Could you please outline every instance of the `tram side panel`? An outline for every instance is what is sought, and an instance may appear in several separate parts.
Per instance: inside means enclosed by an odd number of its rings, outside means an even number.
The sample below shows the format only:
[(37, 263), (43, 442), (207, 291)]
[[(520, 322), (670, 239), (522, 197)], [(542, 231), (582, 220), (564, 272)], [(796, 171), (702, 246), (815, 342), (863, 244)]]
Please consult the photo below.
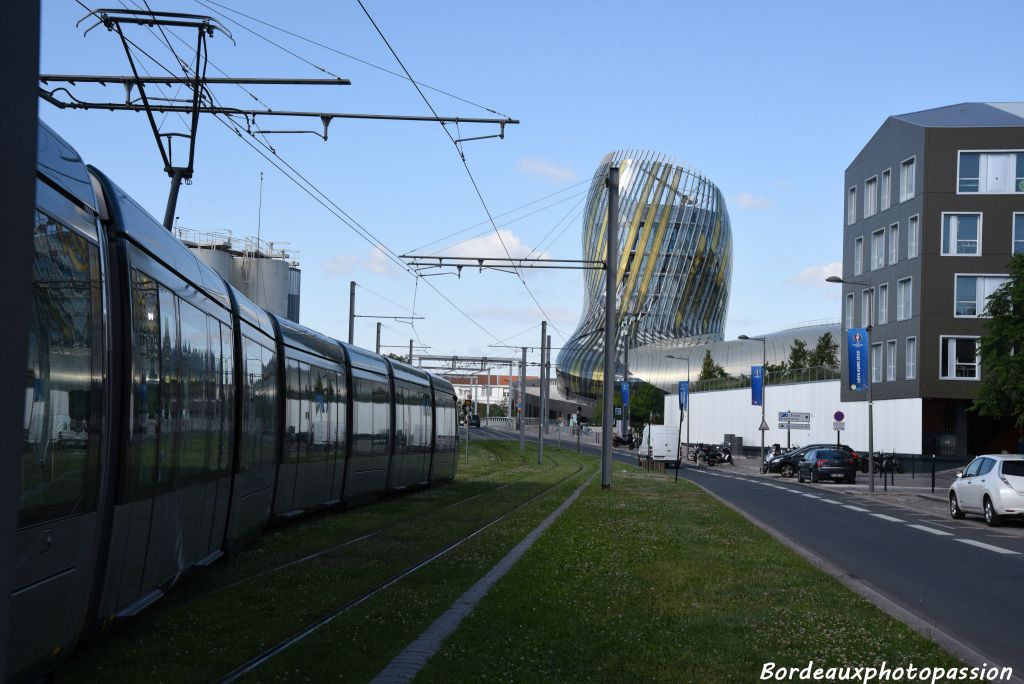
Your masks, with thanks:
[[(32, 229), (34, 247), (25, 397), (24, 442), (14, 448), (21, 463), (21, 488), (12, 569), (11, 624), (6, 675), (45, 671), (76, 639), (85, 620), (95, 564), (95, 549), (100, 517), (97, 508), (103, 454), (106, 449), (106, 336), (103, 315), (104, 273), (102, 236), (94, 211), (95, 203), (84, 166), (72, 148), (42, 124), (39, 137), (40, 178), (37, 182), (36, 211)], [(54, 180), (44, 174), (47, 169), (58, 173)]]

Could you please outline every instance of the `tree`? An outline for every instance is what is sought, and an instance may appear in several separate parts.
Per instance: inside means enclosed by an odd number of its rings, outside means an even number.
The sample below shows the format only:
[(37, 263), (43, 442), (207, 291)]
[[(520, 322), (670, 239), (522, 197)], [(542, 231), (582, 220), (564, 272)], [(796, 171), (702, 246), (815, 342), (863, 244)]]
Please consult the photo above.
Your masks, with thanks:
[(809, 367), (809, 355), (806, 342), (797, 338), (791, 346), (790, 352), (787, 364), (790, 369), (800, 369)]
[(710, 349), (706, 349), (702, 364), (698, 381), (702, 381), (714, 379), (724, 378), (728, 377), (722, 366), (714, 362)]
[(838, 344), (833, 338), (831, 332), (825, 332), (818, 339), (815, 349), (810, 352), (808, 364), (812, 367), (825, 367), (833, 369), (838, 368), (839, 364), (838, 353)]
[[(665, 392), (648, 383), (640, 381), (632, 381), (630, 389), (630, 425), (635, 428), (639, 428), (648, 423), (653, 413), (655, 423), (660, 420), (663, 413)], [(596, 426), (601, 425), (603, 417), (603, 394), (597, 398), (594, 408), (594, 417), (592, 423)], [(614, 391), (613, 396), (613, 407), (622, 407), (621, 391)]]
[(1017, 253), (1011, 260), (1008, 280), (989, 297), (984, 314), (989, 317), (979, 347), (979, 355), (983, 371), (977, 395), (971, 409), (979, 414), (997, 418), (1010, 417), (1018, 429), (1024, 430), (1024, 254)]

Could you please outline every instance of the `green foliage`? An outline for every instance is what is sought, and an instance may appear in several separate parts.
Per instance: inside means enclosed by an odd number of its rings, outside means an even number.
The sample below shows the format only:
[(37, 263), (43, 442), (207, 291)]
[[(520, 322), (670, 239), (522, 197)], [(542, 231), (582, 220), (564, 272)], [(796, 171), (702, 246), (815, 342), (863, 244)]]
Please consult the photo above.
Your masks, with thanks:
[[(630, 395), (630, 425), (635, 428), (639, 428), (648, 423), (653, 412), (654, 422), (657, 423), (661, 420), (664, 406), (664, 398), (666, 393), (654, 386), (644, 382), (635, 380), (631, 382)], [(590, 424), (597, 426), (602, 425), (603, 411), (603, 394), (597, 400), (594, 409), (594, 416)], [(622, 407), (621, 391), (617, 387), (613, 394), (613, 407)]]
[(698, 381), (702, 381), (728, 377), (722, 366), (713, 361), (711, 354), (710, 349), (707, 349), (703, 359)]
[(809, 366), (809, 353), (807, 349), (807, 344), (802, 340), (796, 339), (791, 346), (789, 357), (787, 363), (788, 367), (793, 369), (800, 368), (805, 368)]
[(786, 362), (777, 364), (767, 363), (765, 365), (765, 375), (776, 374), (780, 374), (786, 371), (787, 367)]
[(982, 368), (981, 379), (977, 396), (971, 408), (981, 415), (1012, 418), (1019, 429), (1024, 430), (1024, 254), (1015, 254), (1010, 263), (1009, 278), (989, 299), (985, 312), (988, 317), (979, 350)]
[(839, 364), (838, 351), (839, 344), (833, 339), (831, 332), (827, 332), (819, 337), (817, 344), (814, 350), (810, 352), (808, 365), (812, 367), (817, 367), (838, 368)]

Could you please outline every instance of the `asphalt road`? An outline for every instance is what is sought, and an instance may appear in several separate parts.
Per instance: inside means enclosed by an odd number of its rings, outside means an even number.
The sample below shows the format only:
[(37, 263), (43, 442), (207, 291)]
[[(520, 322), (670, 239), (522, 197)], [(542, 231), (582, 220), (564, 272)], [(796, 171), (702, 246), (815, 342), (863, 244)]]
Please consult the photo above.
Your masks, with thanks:
[[(703, 486), (727, 502), (830, 563), (849, 576), (986, 658), (989, 665), (1014, 667), (1015, 673), (1024, 673), (1024, 648), (1020, 648), (1024, 615), (1024, 523), (1009, 522), (1006, 528), (988, 528), (976, 515), (959, 522), (951, 519), (942, 504), (912, 508), (892, 504), (884, 497), (854, 496), (829, 484), (803, 484), (773, 476), (743, 474), (726, 467), (697, 469), (686, 465), (678, 475)], [(473, 429), (473, 437), (518, 440), (518, 435), (487, 428)], [(636, 452), (613, 448), (613, 460), (636, 465)], [(527, 452), (536, 455), (536, 434), (527, 433)], [(600, 457), (600, 447), (582, 445), (582, 452)], [(576, 445), (563, 440), (562, 445), (570, 448)]]
[(1024, 539), (1016, 522), (1006, 531), (984, 527), (976, 518), (958, 522), (928, 510), (917, 511), (890, 505), (882, 498), (854, 497), (830, 489), (829, 484), (813, 485), (755, 475), (739, 475), (720, 468), (699, 470), (685, 466), (679, 475), (701, 485), (739, 509), (787, 537), (988, 659), (989, 665), (1012, 666), (1017, 674), (1024, 672), (1024, 651), (1021, 647), (1021, 628), (1024, 624)]

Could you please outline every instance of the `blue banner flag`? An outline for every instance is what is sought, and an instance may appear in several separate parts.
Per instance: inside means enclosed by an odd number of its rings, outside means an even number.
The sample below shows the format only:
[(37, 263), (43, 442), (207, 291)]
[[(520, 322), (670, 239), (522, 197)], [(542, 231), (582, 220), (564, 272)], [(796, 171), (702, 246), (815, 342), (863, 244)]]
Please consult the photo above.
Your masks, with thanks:
[(629, 406), (629, 382), (622, 382), (621, 386), (622, 406)]
[(849, 386), (852, 391), (866, 391), (869, 383), (869, 378), (867, 370), (868, 356), (868, 337), (867, 330), (863, 328), (850, 328), (848, 332), (848, 350)]
[(688, 410), (689, 381), (679, 381), (678, 384), (679, 406), (681, 411), (685, 411)]
[(763, 366), (751, 366), (751, 395), (752, 405), (759, 406), (763, 405), (764, 389)]

